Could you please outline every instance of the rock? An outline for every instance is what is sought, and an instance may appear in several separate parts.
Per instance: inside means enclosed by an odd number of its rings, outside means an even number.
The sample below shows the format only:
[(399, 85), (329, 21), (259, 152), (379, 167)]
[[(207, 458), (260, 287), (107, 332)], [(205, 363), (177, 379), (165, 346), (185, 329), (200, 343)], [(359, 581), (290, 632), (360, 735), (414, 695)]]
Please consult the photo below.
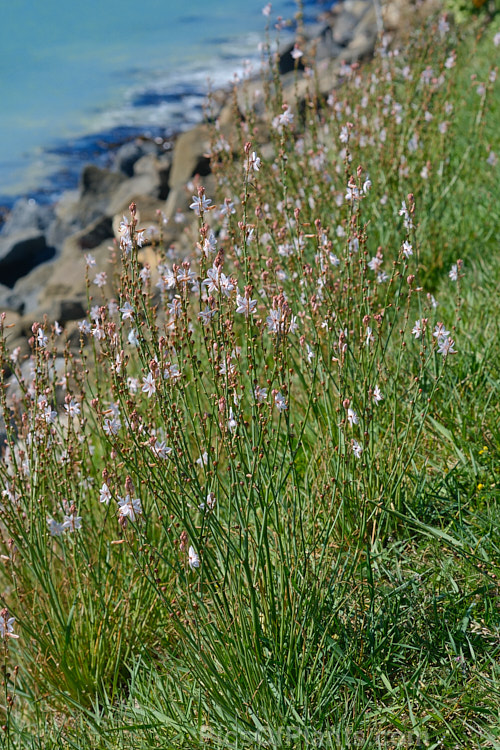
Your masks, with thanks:
[(34, 311), (39, 309), (38, 302), (38, 298), (41, 292), (49, 281), (53, 274), (53, 264), (49, 262), (40, 265), (36, 267), (17, 281), (14, 288), (14, 292), (23, 300), (24, 306), (24, 315), (29, 316)]
[(354, 37), (354, 32), (360, 16), (346, 10), (343, 10), (333, 26), (333, 32), (332, 37), (334, 42), (342, 47), (346, 46), (351, 42)]
[(356, 26), (352, 40), (348, 46), (343, 56), (346, 62), (350, 62), (370, 57), (373, 53), (375, 46), (377, 37), (376, 16), (375, 9), (370, 7)]
[(56, 301), (60, 310), (54, 309), (54, 319), (58, 321), (60, 324), (64, 324), (69, 321), (82, 320), (86, 315), (87, 305), (86, 300), (82, 294), (80, 299), (72, 298), (74, 299), (63, 299)]
[[(172, 156), (169, 152), (158, 157), (151, 155), (147, 155), (140, 158), (134, 165), (134, 177), (149, 175), (151, 179), (158, 183), (157, 187), (154, 192), (155, 196), (162, 200), (167, 198), (169, 190), (169, 180), (172, 162)], [(153, 191), (147, 191), (149, 195), (153, 195)]]
[(117, 213), (127, 211), (129, 206), (133, 201), (137, 203), (139, 196), (146, 195), (157, 196), (159, 192), (160, 182), (158, 174), (155, 170), (131, 178), (122, 184), (114, 193), (108, 205), (106, 215), (111, 217)]
[(74, 236), (81, 250), (89, 250), (93, 249), (101, 244), (106, 240), (112, 241), (113, 232), (112, 219), (108, 216), (104, 216), (97, 219)]
[(335, 58), (341, 55), (342, 51), (342, 46), (333, 40), (333, 31), (330, 25), (326, 25), (322, 27), (321, 31), (310, 44), (309, 48), (314, 55), (314, 59), (318, 62)]
[(208, 155), (210, 151), (210, 145), (209, 132), (207, 126), (203, 125), (199, 125), (183, 133), (177, 138), (174, 148), (172, 165), (169, 182), (171, 189), (184, 185), (197, 174), (203, 177), (210, 174), (210, 159)]
[(0, 283), (0, 312), (8, 311), (17, 313), (22, 315), (24, 308), (24, 301), (12, 289)]
[(90, 165), (83, 170), (80, 183), (80, 197), (77, 206), (77, 219), (81, 227), (85, 227), (99, 217), (112, 215), (114, 211), (109, 209), (110, 202), (114, 200), (117, 190), (127, 179), (122, 175), (96, 166)]
[(23, 276), (33, 268), (54, 256), (56, 251), (47, 245), (45, 236), (34, 230), (27, 230), (23, 232), (13, 233), (0, 237), (0, 282), (11, 287)]
[(158, 147), (154, 142), (138, 138), (122, 145), (117, 151), (114, 157), (113, 164), (113, 169), (121, 172), (129, 178), (134, 175), (134, 169), (135, 165), (140, 159), (146, 155), (156, 155), (158, 152)]

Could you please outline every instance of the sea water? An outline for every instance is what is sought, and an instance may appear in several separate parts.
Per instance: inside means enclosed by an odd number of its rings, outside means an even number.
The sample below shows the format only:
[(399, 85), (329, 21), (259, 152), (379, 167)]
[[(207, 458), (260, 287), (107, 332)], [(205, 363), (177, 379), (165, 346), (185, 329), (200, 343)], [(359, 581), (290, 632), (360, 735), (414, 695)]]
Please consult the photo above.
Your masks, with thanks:
[(241, 74), (245, 58), (252, 58), (258, 70), (258, 44), (263, 40), (267, 22), (272, 30), (278, 16), (291, 19), (298, 9), (294, 0), (274, 0), (270, 17), (262, 15), (264, 0), (188, 0), (90, 0), (80, 3), (69, 0), (13, 0), (3, 4), (0, 32), (0, 202), (11, 203), (14, 196), (71, 187), (81, 166), (101, 149), (140, 130), (152, 134), (176, 132), (202, 117), (202, 99), (210, 80), (213, 88), (227, 84), (235, 73)]

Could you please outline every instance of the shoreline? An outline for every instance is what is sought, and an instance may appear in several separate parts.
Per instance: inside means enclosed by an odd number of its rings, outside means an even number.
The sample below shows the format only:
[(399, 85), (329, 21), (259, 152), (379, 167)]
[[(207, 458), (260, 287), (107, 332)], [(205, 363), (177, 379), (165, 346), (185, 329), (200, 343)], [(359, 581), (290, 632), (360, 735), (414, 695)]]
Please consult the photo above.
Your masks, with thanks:
[[(207, 64), (206, 55), (194, 56), (188, 66), (142, 69), (131, 71), (131, 84), (124, 89), (122, 80), (118, 85), (121, 92), (117, 100), (104, 106), (98, 103), (93, 108), (81, 111), (81, 122), (72, 135), (56, 135), (45, 140), (24, 154), (13, 155), (13, 159), (3, 157), (2, 168), (7, 180), (4, 187), (0, 186), (0, 235), (2, 230), (2, 215), (11, 210), (16, 201), (23, 198), (33, 199), (42, 204), (54, 203), (64, 191), (76, 188), (81, 171), (88, 162), (109, 168), (112, 158), (112, 152), (135, 137), (170, 138), (202, 121), (204, 103), (209, 89), (216, 91), (230, 87), (232, 73), (242, 76), (245, 54), (257, 72), (260, 66), (257, 41), (263, 41), (266, 18), (262, 17), (261, 31), (250, 31), (220, 39), (220, 46)], [(304, 0), (305, 24), (315, 23), (318, 15), (334, 3), (323, 0)], [(291, 17), (282, 33), (286, 43), (295, 34), (296, 22)]]

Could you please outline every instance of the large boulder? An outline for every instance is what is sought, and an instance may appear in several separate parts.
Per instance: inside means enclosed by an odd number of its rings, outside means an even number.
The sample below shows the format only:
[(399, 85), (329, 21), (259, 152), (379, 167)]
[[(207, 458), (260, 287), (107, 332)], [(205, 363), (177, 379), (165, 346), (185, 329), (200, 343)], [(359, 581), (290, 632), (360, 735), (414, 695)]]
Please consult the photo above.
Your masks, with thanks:
[(210, 141), (208, 128), (204, 125), (199, 125), (179, 135), (175, 143), (172, 166), (170, 173), (170, 188), (176, 188), (182, 185), (183, 186), (196, 175), (205, 176), (210, 174), (210, 160), (209, 156), (210, 148)]
[(55, 255), (55, 249), (47, 245), (45, 235), (36, 230), (27, 230), (0, 236), (0, 282), (7, 286), (12, 287), (17, 280), (39, 264), (49, 259)]

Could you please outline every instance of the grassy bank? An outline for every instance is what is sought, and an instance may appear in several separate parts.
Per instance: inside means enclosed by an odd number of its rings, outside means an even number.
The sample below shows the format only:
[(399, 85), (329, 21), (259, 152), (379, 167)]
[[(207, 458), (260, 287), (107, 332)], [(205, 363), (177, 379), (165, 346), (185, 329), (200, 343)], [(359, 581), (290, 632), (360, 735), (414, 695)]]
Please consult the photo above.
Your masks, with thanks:
[[(178, 259), (139, 224), (133, 206), (105, 269), (86, 256), (90, 317), (80, 325), (80, 347), (49, 320), (35, 323), (29, 362), (10, 352), (5, 328), (1, 353), (5, 378), (0, 394), (4, 413), (11, 416), (2, 464), (3, 612), (0, 619), (4, 661), (2, 743), (9, 748), (354, 747), (497, 747), (500, 699), (498, 584), (500, 561), (498, 489), (499, 455), (499, 260), (498, 121), (500, 112), (493, 27), (457, 29), (441, 18), (432, 21), (397, 52), (382, 46), (373, 62), (342, 69), (343, 82), (326, 101), (318, 95), (313, 71), (306, 101), (284, 94), (278, 75), (266, 75), (262, 88), (269, 119), (236, 120), (231, 141), (213, 126), (212, 168), (218, 186), (210, 196), (195, 180), (192, 209), (198, 218), (190, 258)], [(152, 242), (157, 261), (144, 265), (142, 245)]]

